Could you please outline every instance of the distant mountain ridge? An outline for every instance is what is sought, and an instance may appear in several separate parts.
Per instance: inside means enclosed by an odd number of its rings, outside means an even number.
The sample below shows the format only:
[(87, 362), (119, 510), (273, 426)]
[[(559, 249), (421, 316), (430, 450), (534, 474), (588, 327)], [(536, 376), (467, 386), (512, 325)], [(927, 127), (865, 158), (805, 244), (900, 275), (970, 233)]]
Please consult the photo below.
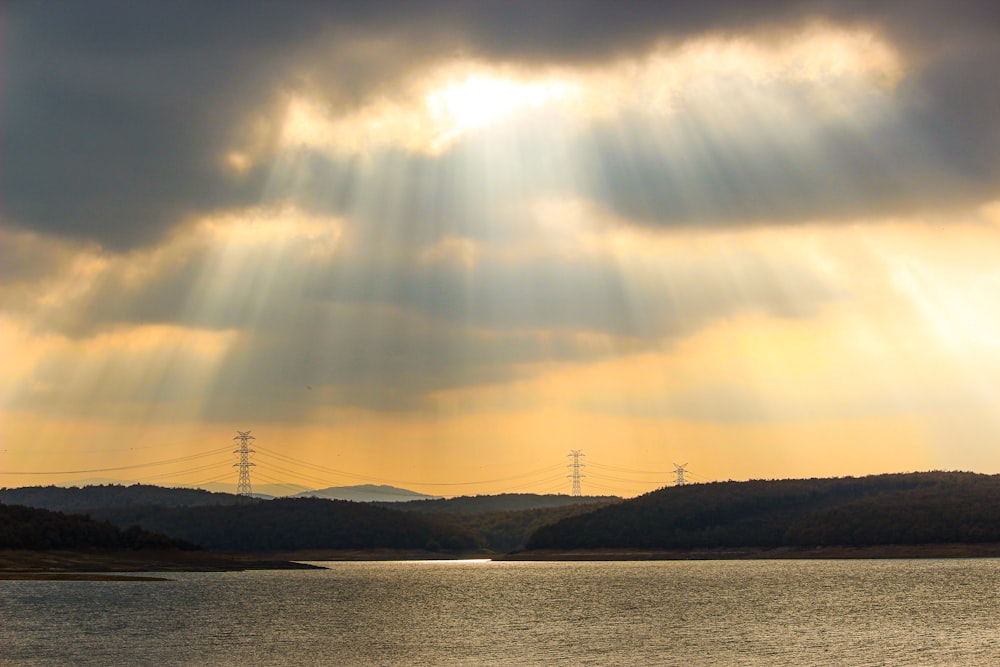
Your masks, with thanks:
[(343, 500), (359, 502), (397, 503), (413, 501), (438, 500), (441, 496), (434, 496), (387, 485), (362, 484), (364, 485), (328, 487), (323, 489), (306, 491), (289, 496), (293, 498), (322, 498), (332, 500)]

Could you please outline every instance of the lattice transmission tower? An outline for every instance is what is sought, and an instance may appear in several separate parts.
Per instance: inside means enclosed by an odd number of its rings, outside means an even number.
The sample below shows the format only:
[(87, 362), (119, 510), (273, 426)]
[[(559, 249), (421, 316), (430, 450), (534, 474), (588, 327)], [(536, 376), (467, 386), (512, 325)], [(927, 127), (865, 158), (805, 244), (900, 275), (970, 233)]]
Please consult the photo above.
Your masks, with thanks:
[(249, 441), (255, 440), (250, 431), (243, 432), (237, 431), (238, 435), (233, 438), (234, 441), (239, 441), (239, 447), (233, 452), (239, 454), (239, 462), (232, 465), (239, 469), (237, 489), (237, 495), (248, 498), (252, 496), (252, 490), (250, 476), (250, 468), (255, 466), (255, 463), (249, 461), (250, 454), (256, 453), (254, 449), (249, 448)]
[(568, 466), (572, 472), (568, 477), (572, 479), (571, 496), (582, 496), (581, 483), (581, 478), (586, 477), (581, 473), (581, 469), (586, 466), (580, 462), (580, 458), (585, 456), (581, 450), (573, 450), (567, 455), (574, 460)]
[(687, 473), (685, 466), (689, 464), (685, 463), (679, 465), (674, 462), (675, 470), (675, 485), (680, 486), (685, 485), (687, 482), (685, 478), (685, 474)]

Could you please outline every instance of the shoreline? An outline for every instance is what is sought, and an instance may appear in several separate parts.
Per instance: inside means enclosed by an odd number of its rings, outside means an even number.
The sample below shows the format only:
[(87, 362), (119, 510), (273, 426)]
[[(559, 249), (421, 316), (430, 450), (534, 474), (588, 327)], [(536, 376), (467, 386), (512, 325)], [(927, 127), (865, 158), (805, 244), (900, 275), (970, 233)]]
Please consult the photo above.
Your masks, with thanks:
[(339, 562), (362, 561), (376, 562), (381, 561), (408, 561), (412, 560), (429, 561), (445, 561), (479, 559), (496, 559), (504, 555), (496, 552), (479, 551), (459, 553), (408, 549), (381, 549), (318, 549), (270, 552), (255, 554), (257, 557), (295, 562), (324, 561)]
[(820, 559), (929, 559), (1000, 558), (1000, 543), (952, 544), (798, 547), (761, 547), (693, 549), (597, 549), (524, 551), (501, 554), (485, 552), (447, 553), (416, 550), (311, 550), (242, 554), (232, 554), (198, 551), (36, 551), (0, 549), (0, 581), (22, 580), (45, 581), (170, 581), (163, 576), (143, 576), (144, 573), (194, 572), (227, 572), (253, 570), (312, 570), (325, 569), (308, 562), (379, 562), (413, 560), (432, 561), (451, 561), (473, 559), (486, 559), (497, 562), (594, 561), (793, 560)]
[(54, 571), (50, 572), (28, 571), (0, 571), (0, 581), (131, 581), (152, 582), (173, 581), (165, 577), (147, 576), (140, 574), (126, 574), (78, 572), (60, 572)]
[(260, 570), (319, 569), (314, 566), (288, 560), (268, 558), (253, 554), (229, 554), (203, 551), (151, 550), (122, 551), (116, 550), (63, 550), (43, 551), (0, 549), (0, 580), (167, 580), (161, 577), (146, 577), (134, 576), (143, 573), (184, 572), (212, 572)]
[(855, 546), (777, 547), (712, 548), (704, 549), (611, 549), (547, 550), (519, 551), (493, 558), (499, 561), (614, 561), (637, 560), (794, 560), (817, 559), (931, 559), (954, 558), (1000, 558), (1000, 543), (949, 543), (946, 544)]

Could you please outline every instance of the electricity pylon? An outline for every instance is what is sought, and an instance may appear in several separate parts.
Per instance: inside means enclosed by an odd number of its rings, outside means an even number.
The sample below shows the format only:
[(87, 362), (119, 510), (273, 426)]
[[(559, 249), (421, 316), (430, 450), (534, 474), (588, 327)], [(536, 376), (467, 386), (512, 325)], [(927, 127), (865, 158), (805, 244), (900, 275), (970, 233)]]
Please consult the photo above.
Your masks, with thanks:
[(679, 464), (674, 463), (675, 469), (674, 471), (676, 476), (675, 479), (675, 486), (681, 486), (687, 484), (684, 476), (687, 471), (686, 471), (685, 467), (687, 463), (682, 464), (678, 465)]
[(249, 448), (249, 440), (255, 440), (250, 431), (245, 432), (237, 431), (238, 435), (232, 439), (240, 441), (239, 448), (233, 451), (239, 454), (239, 462), (233, 465), (233, 467), (238, 467), (239, 471), (237, 490), (237, 495), (248, 498), (252, 496), (252, 490), (250, 478), (250, 468), (256, 465), (248, 460), (250, 455), (256, 451)]
[(582, 496), (581, 484), (580, 481), (583, 476), (580, 469), (586, 466), (580, 462), (580, 458), (585, 456), (581, 450), (572, 450), (568, 456), (573, 458), (573, 462), (568, 465), (572, 470), (572, 474), (568, 475), (572, 480), (571, 496)]

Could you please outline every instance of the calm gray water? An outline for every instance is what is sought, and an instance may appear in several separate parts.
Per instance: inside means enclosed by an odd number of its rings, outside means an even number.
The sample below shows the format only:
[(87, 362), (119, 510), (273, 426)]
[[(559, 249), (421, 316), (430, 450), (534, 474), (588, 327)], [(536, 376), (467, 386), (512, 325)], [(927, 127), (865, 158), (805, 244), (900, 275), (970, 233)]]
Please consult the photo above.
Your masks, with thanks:
[(1000, 560), (897, 560), (893, 561), (743, 561), (568, 563), (406, 562), (371, 563), (327, 563), (327, 571), (168, 574), (172, 582), (0, 582), (0, 663), (6, 665), (995, 665), (1000, 664)]

